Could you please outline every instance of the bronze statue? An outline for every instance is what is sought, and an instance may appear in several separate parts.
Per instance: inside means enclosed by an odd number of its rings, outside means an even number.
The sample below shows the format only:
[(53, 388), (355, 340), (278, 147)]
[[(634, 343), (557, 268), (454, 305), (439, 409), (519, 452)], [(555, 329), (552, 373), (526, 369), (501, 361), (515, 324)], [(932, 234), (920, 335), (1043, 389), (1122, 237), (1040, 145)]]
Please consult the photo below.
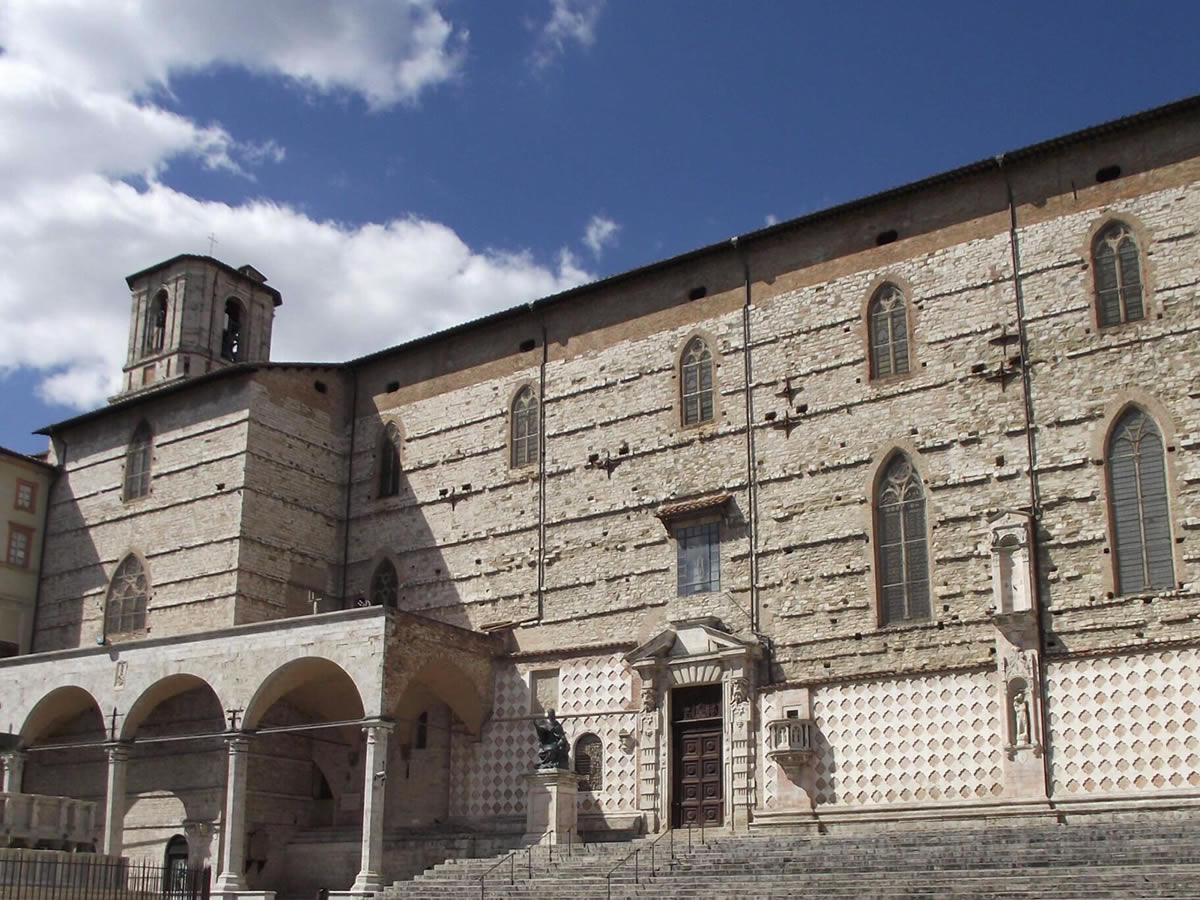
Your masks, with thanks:
[(549, 709), (545, 720), (534, 724), (539, 739), (538, 770), (561, 769), (569, 769), (569, 746), (561, 722), (556, 718), (554, 709)]

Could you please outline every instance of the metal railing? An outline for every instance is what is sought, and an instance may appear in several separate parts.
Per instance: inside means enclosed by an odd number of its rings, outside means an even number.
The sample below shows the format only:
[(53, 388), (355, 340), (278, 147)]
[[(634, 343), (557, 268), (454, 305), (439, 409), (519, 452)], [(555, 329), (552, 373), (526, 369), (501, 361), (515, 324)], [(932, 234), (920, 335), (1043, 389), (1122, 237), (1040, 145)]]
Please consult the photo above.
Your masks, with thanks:
[(0, 897), (4, 900), (152, 900), (159, 897), (168, 900), (209, 900), (211, 871), (208, 867), (162, 866), (130, 862), (124, 859), (83, 854), (66, 854), (42, 851), (8, 851), (0, 855)]
[[(666, 837), (669, 842), (669, 860), (675, 860), (674, 829), (669, 827), (665, 832), (657, 837), (646, 846), (636, 848), (624, 857), (606, 873), (606, 894), (607, 900), (612, 900), (612, 877), (632, 859), (633, 863), (634, 883), (641, 884), (642, 868), (640, 864), (640, 857), (642, 853), (648, 851), (650, 855), (650, 877), (657, 876), (656, 846)], [(693, 827), (692, 823), (688, 823), (687, 827), (688, 839), (688, 852), (692, 852), (693, 840), (692, 835)], [(699, 822), (700, 839), (701, 846), (705, 844), (703, 820)]]
[[(553, 842), (542, 843), (546, 836), (553, 833), (551, 829), (539, 835), (538, 840), (528, 845), (523, 851), (526, 858), (526, 878), (531, 881), (534, 876), (534, 863), (533, 854), (536, 849), (543, 846), (547, 847), (547, 866), (554, 864), (554, 849), (558, 845)], [(509, 885), (515, 884), (515, 872), (516, 858), (522, 851), (516, 850), (496, 862), (481, 874), (479, 878), (481, 900), (486, 897), (486, 880), (494, 871), (506, 862), (509, 862)], [(566, 841), (567, 849), (565, 855), (560, 848), (560, 856), (573, 857), (573, 847), (575, 835), (575, 830), (573, 826), (566, 831)]]
[(509, 885), (515, 884), (515, 861), (518, 851), (514, 851), (499, 860), (483, 872), (479, 877), (480, 893), (480, 900), (484, 900), (485, 896), (486, 880), (491, 873), (506, 862), (509, 862)]

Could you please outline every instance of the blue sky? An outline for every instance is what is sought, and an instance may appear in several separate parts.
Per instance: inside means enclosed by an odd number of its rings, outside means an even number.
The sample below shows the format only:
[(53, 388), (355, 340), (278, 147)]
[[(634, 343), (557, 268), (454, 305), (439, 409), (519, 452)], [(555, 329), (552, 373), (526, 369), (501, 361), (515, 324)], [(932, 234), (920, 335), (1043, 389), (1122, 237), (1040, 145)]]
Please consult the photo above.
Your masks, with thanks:
[(4, 386), (0, 444), (30, 453), (45, 445), (31, 430), (104, 403), (124, 362), (128, 309), (124, 275), (181, 252), (209, 252), (234, 265), (253, 263), (283, 294), (272, 355), (279, 360), (341, 360), (580, 283), (1072, 130), (1200, 92), (1200, 3), (864, 3), (569, 0), (208, 0), (204, 3), (0, 0), (0, 384)]

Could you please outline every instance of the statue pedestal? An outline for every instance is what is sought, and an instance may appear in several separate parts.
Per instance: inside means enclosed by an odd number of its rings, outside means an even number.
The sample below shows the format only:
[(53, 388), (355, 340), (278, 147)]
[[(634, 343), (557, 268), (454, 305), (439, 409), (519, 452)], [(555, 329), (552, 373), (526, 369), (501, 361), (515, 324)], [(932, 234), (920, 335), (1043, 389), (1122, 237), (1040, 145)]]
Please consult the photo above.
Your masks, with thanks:
[(537, 771), (527, 776), (527, 818), (525, 838), (526, 842), (556, 844), (578, 841), (576, 800), (578, 788), (578, 775), (566, 769), (546, 769)]

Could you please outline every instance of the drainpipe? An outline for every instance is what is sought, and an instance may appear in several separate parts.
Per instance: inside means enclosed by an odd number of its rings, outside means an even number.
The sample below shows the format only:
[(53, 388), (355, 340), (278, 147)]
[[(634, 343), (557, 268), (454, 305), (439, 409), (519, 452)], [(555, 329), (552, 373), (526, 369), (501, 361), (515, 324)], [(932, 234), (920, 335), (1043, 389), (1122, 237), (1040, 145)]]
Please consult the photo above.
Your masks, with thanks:
[(750, 338), (751, 334), (750, 316), (751, 306), (751, 280), (749, 264), (744, 255), (736, 237), (730, 238), (730, 244), (742, 266), (744, 286), (744, 299), (742, 311), (743, 351), (745, 396), (746, 454), (746, 467), (748, 490), (748, 509), (750, 532), (750, 551), (749, 555), (750, 583), (750, 628), (753, 633), (758, 634), (760, 618), (759, 610), (758, 569), (757, 551), (758, 545), (757, 477), (753, 409), (752, 370)]
[[(546, 450), (545, 402), (546, 376), (548, 357), (547, 329), (544, 312), (539, 310), (537, 314), (540, 322), (542, 352), (539, 367), (539, 388), (538, 395), (539, 413), (538, 422), (539, 430), (538, 479), (538, 548), (537, 571), (537, 622), (542, 622), (544, 615), (546, 525), (546, 496), (547, 474), (545, 462)], [(532, 301), (529, 305), (530, 312), (535, 311)]]
[(359, 377), (357, 369), (351, 369), (353, 386), (352, 391), (352, 401), (350, 409), (350, 435), (349, 454), (347, 464), (347, 480), (344, 510), (341, 583), (340, 589), (342, 608), (347, 608), (348, 558), (351, 518), (351, 501), (353, 482), (353, 461), (355, 452), (357, 423), (357, 402)]
[(1034, 610), (1039, 658), (1040, 697), (1043, 755), (1043, 770), (1046, 798), (1051, 798), (1052, 783), (1049, 762), (1049, 747), (1050, 725), (1047, 707), (1045, 637), (1042, 621), (1042, 590), (1039, 539), (1041, 514), (1040, 493), (1036, 470), (1037, 452), (1034, 430), (1034, 413), (1032, 395), (1031, 370), (1023, 293), (1015, 197), (1011, 179), (1005, 166), (1005, 156), (1001, 154), (995, 158), (998, 169), (1004, 178), (1009, 216), (1009, 229), (1013, 292), (1017, 318), (1026, 439), (1029, 491), (1029, 504), (1031, 519), (1030, 554), (1035, 594)]
[[(67, 443), (64, 437), (61, 442), (62, 446), (61, 458), (53, 473), (43, 501), (44, 511), (38, 562), (34, 601), (29, 632), (29, 646), (28, 653), (34, 653), (33, 643), (37, 633), (38, 615), (42, 598), (43, 569), (46, 556), (46, 550), (51, 496), (60, 476), (64, 472), (67, 459)], [(102, 618), (102, 641), (104, 627)]]

